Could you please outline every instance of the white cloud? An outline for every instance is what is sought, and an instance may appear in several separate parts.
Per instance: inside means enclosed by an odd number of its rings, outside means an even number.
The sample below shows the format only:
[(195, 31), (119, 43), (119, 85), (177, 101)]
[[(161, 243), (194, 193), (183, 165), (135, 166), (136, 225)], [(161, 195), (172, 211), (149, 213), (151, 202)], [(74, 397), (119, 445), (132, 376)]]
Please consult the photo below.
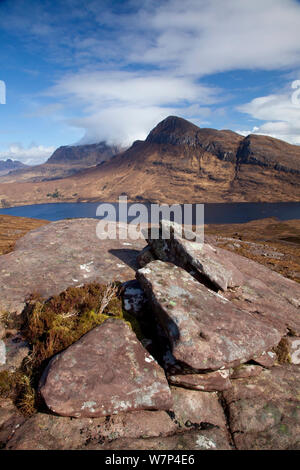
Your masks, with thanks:
[(201, 75), (237, 69), (255, 69), (272, 70), (292, 66), (300, 63), (300, 32), (299, 28), (300, 16), (300, 4), (295, 0), (253, 0), (249, 1), (233, 0), (222, 1), (218, 0), (171, 0), (149, 14), (149, 25), (156, 33), (154, 44), (147, 49), (140, 60), (165, 66), (173, 67), (182, 72)]
[[(63, 77), (50, 92), (66, 99), (65, 103), (82, 107), (84, 116), (69, 120), (70, 124), (85, 129), (84, 142), (105, 139), (109, 141), (121, 140), (124, 145), (138, 138), (144, 138), (154, 124), (169, 114), (178, 114), (199, 124), (209, 116), (209, 106), (218, 101), (218, 91), (200, 83), (199, 78), (213, 73), (239, 69), (252, 69), (273, 70), (300, 65), (300, 35), (298, 25), (300, 21), (300, 5), (294, 0), (253, 0), (249, 1), (231, 0), (224, 2), (217, 0), (169, 0), (162, 3), (149, 0), (141, 4), (134, 2), (139, 9), (133, 13), (118, 14), (105, 10), (99, 16), (97, 5), (90, 1), (89, 6), (98, 24), (116, 28), (115, 36), (103, 38), (77, 36), (73, 42), (77, 60), (84, 60), (92, 56), (102, 61), (102, 72), (93, 72), (93, 67), (86, 73), (76, 73)], [(287, 99), (269, 96), (267, 103), (255, 102), (252, 106), (256, 109), (245, 111), (254, 116), (259, 109), (261, 115), (266, 107), (266, 114), (259, 119), (277, 121), (272, 130), (268, 123), (258, 131), (273, 132), (277, 136), (294, 140), (296, 136), (294, 130), (297, 111), (283, 104)], [(140, 72), (123, 72), (117, 69), (127, 64), (140, 68)], [(288, 107), (288, 128), (279, 122), (286, 122), (286, 112)], [(144, 71), (144, 63), (151, 65), (148, 70)], [(111, 61), (117, 64), (112, 70)], [(198, 114), (190, 110), (198, 108)]]
[(238, 107), (239, 111), (249, 114), (251, 117), (265, 122), (260, 125), (253, 128), (251, 132), (247, 131), (237, 131), (244, 134), (254, 133), (267, 135), (287, 141), (293, 144), (300, 144), (300, 100), (298, 97), (300, 94), (300, 81), (294, 81), (291, 85), (291, 89), (283, 93), (270, 95), (253, 99), (251, 102)]
[(55, 151), (55, 147), (46, 147), (42, 145), (37, 145), (33, 144), (25, 148), (20, 144), (14, 142), (5, 150), (0, 150), (0, 160), (4, 160), (9, 159), (21, 161), (25, 164), (32, 165), (42, 163)]
[[(0, 26), (17, 34), (31, 54), (40, 54), (49, 62), (58, 64), (53, 73), (61, 78), (48, 92), (48, 98), (59, 98), (64, 106), (60, 115), (61, 120), (84, 130), (83, 142), (105, 140), (128, 144), (132, 140), (145, 137), (153, 125), (169, 114), (176, 114), (191, 119), (199, 125), (205, 120), (208, 126), (211, 113), (209, 107), (221, 100), (221, 90), (212, 89), (199, 81), (210, 74), (235, 70), (289, 70), (300, 66), (300, 3), (295, 0), (162, 0), (153, 0), (118, 2), (118, 9), (110, 1), (90, 0), (83, 3), (79, 0), (66, 0), (62, 2), (49, 2), (31, 1), (30, 15), (24, 14), (26, 10), (26, 0), (5, 4), (6, 13), (0, 17)], [(297, 142), (299, 125), (297, 110), (290, 106), (286, 94), (258, 98), (241, 109), (257, 119), (266, 120), (255, 132), (261, 131)], [(48, 105), (43, 112), (51, 114), (58, 110)], [(64, 70), (74, 70), (65, 76)], [(36, 115), (42, 115), (42, 109), (37, 110)]]
[(154, 73), (150, 76), (143, 73), (110, 71), (85, 74), (85, 73), (69, 75), (60, 80), (52, 89), (48, 90), (48, 95), (62, 98), (67, 106), (71, 106), (75, 104), (83, 109), (85, 116), (67, 120), (71, 125), (85, 129), (85, 135), (81, 143), (95, 142), (101, 140), (127, 145), (138, 139), (144, 139), (153, 126), (170, 114), (178, 114), (188, 118), (194, 118), (198, 122), (210, 115), (209, 105), (218, 101), (218, 89), (206, 87), (197, 83), (194, 79), (178, 76), (167, 76), (163, 74)]

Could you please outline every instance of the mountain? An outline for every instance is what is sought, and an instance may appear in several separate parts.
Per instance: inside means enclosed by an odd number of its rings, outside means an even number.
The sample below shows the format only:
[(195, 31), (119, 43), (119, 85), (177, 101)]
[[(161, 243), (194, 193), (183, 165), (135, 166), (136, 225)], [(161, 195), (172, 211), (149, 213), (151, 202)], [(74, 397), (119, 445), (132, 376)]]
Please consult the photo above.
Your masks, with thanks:
[(62, 146), (57, 149), (47, 161), (48, 164), (63, 163), (77, 163), (87, 167), (95, 165), (108, 160), (115, 154), (120, 152), (120, 147), (116, 146), (110, 146), (105, 143), (107, 142), (102, 142), (94, 144), (73, 146)]
[(231, 202), (263, 202), (300, 201), (300, 147), (269, 137), (257, 135), (242, 136), (229, 130), (220, 130), (201, 128), (181, 118), (170, 116), (158, 124), (150, 133), (145, 141), (136, 141), (129, 149), (113, 156), (107, 161), (63, 179), (32, 184), (26, 183), (18, 185), (0, 184), (0, 199), (4, 199), (6, 204), (21, 204), (45, 202), (74, 201), (115, 201), (121, 193), (127, 194), (129, 200), (133, 200), (172, 203)]
[(6, 159), (8, 160), (0, 160), (0, 176), (8, 173), (12, 170), (23, 168), (25, 168), (28, 166), (19, 161), (10, 159)]
[(117, 146), (109, 146), (104, 141), (96, 144), (71, 146), (62, 146), (55, 150), (48, 160), (43, 164), (32, 166), (25, 169), (17, 169), (6, 174), (5, 178), (1, 178), (0, 182), (8, 183), (23, 182), (37, 182), (65, 178), (85, 169), (107, 161), (116, 153), (120, 152), (121, 148)]

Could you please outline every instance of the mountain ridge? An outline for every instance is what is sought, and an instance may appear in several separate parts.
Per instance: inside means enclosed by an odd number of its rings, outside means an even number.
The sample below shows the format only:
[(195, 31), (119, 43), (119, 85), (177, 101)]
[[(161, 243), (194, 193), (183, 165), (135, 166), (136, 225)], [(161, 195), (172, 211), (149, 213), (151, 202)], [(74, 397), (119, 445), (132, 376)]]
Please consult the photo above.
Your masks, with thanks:
[(0, 176), (8, 174), (11, 171), (16, 169), (27, 168), (27, 165), (17, 160), (13, 160), (9, 158), (5, 159), (7, 160), (0, 160)]
[[(181, 118), (170, 116), (161, 122), (152, 130), (144, 141), (135, 141), (130, 148), (95, 166), (85, 169), (65, 178), (35, 183), (24, 182), (21, 186), (16, 183), (13, 191), (8, 183), (0, 185), (0, 198), (13, 205), (44, 202), (99, 201), (117, 201), (120, 194), (126, 194), (129, 200), (133, 200), (167, 203), (234, 202), (261, 202), (300, 201), (299, 175), (300, 171), (300, 147), (267, 136), (251, 135), (245, 137), (229, 130), (219, 130), (199, 127)], [(55, 194), (55, 199), (51, 199), (51, 194)]]

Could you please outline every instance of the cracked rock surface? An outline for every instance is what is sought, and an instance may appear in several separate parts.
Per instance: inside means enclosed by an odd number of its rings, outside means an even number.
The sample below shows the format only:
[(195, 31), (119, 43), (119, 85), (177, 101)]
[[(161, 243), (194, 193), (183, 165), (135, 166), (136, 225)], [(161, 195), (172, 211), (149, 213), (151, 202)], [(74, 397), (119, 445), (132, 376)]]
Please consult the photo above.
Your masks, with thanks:
[(197, 370), (214, 370), (231, 367), (248, 361), (254, 354), (258, 355), (278, 344), (281, 337), (280, 332), (272, 325), (239, 308), (233, 303), (202, 285), (183, 269), (175, 265), (158, 260), (152, 262), (137, 272), (137, 277), (148, 297), (157, 318), (167, 335), (171, 343), (173, 356), (178, 360)]
[(49, 409), (53, 412), (62, 416), (85, 417), (94, 417), (105, 416), (126, 411), (160, 409), (167, 410), (172, 406), (172, 400), (170, 390), (163, 371), (153, 358), (143, 347), (129, 326), (121, 320), (115, 319), (108, 319), (101, 325), (93, 329), (68, 348), (54, 357), (45, 370), (40, 382), (40, 391)]
[[(145, 245), (144, 240), (131, 241), (126, 239), (106, 240), (100, 240), (96, 233), (98, 219), (74, 219), (54, 222), (28, 233), (22, 238), (17, 241), (14, 251), (0, 257), (0, 283), (1, 287), (0, 310), (21, 313), (24, 307), (25, 298), (31, 293), (38, 293), (45, 298), (58, 294), (70, 286), (77, 286), (91, 282), (97, 282), (106, 284), (113, 281), (123, 282), (134, 278), (135, 271), (138, 267), (136, 256)], [(118, 224), (116, 228), (118, 234), (120, 229)]]

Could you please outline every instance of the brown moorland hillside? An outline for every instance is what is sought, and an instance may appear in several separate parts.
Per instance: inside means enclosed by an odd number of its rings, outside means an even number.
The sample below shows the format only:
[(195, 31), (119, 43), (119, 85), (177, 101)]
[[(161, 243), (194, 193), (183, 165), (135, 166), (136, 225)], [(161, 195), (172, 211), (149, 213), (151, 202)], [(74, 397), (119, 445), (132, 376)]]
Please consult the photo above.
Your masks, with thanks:
[(29, 231), (35, 229), (49, 223), (48, 221), (28, 218), (19, 217), (4, 215), (0, 215), (0, 255), (5, 254), (13, 250), (16, 240), (20, 238), (25, 235)]
[(120, 194), (126, 194), (129, 200), (134, 200), (171, 203), (228, 202), (263, 202), (300, 201), (300, 148), (270, 137), (254, 135), (245, 137), (228, 130), (201, 129), (182, 118), (170, 116), (156, 126), (150, 133), (145, 141), (137, 141), (126, 151), (116, 155), (108, 161), (67, 178), (56, 180), (31, 183), (27, 182), (0, 184), (0, 199), (2, 206), (51, 202), (88, 201), (116, 201)]

